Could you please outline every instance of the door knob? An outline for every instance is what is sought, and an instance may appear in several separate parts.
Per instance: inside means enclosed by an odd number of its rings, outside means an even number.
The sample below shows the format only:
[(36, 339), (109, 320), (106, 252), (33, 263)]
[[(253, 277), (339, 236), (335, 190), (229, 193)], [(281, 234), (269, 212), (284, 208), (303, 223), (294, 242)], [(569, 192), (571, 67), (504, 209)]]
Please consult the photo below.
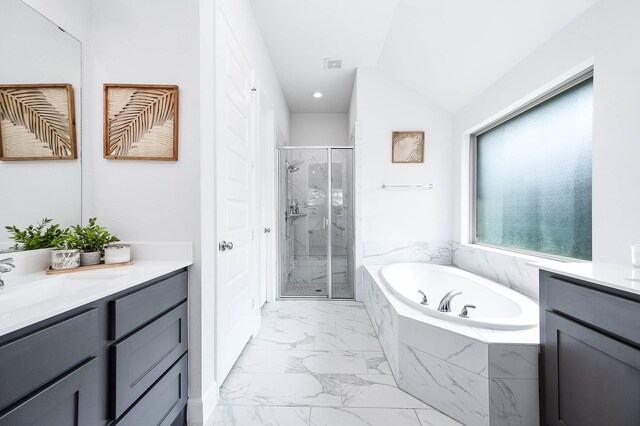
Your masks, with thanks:
[(222, 251), (229, 250), (233, 249), (233, 243), (231, 242), (227, 242), (223, 240), (223, 241), (219, 243), (219, 250)]
[(272, 230), (268, 227), (265, 227), (264, 229), (264, 233), (270, 233), (271, 231)]

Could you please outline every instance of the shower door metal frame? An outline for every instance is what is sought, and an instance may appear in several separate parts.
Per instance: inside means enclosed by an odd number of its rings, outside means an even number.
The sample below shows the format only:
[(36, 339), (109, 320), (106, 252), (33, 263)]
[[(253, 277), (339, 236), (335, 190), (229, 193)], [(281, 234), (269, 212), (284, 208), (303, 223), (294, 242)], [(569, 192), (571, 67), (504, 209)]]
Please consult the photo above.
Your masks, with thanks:
[[(332, 153), (334, 149), (346, 150), (350, 150), (354, 151), (351, 158), (352, 166), (355, 168), (355, 146), (284, 146), (276, 147), (277, 155), (275, 155), (277, 163), (276, 172), (278, 178), (274, 180), (279, 183), (281, 168), (279, 150), (320, 150), (325, 149), (327, 157), (327, 218), (328, 222), (327, 229), (327, 297), (319, 296), (287, 296), (283, 295), (282, 269), (285, 266), (278, 262), (278, 299), (322, 299), (333, 300), (332, 293), (332, 275), (333, 271), (332, 264), (332, 233), (333, 227), (332, 220), (332, 204), (333, 198), (332, 189)], [(278, 183), (276, 190), (278, 203), (278, 210), (281, 210), (280, 199), (282, 189)], [(353, 299), (338, 299), (341, 300), (355, 300), (355, 277), (349, 277), (350, 281), (353, 286)], [(278, 219), (277, 223), (278, 229), (278, 239), (281, 234), (280, 229), (281, 211), (277, 211)], [(283, 248), (282, 242), (278, 243), (278, 259), (282, 259), (281, 252)], [(355, 198), (355, 182), (351, 182), (353, 195)], [(352, 210), (353, 219), (355, 222), (355, 212)]]

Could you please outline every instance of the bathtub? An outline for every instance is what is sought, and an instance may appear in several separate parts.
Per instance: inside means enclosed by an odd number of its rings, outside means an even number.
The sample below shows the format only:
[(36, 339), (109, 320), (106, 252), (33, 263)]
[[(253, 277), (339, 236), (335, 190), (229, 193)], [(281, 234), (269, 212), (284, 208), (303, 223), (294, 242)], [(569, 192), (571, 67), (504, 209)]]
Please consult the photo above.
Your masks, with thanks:
[[(431, 316), (453, 322), (471, 326), (499, 330), (520, 330), (537, 327), (539, 315), (538, 305), (527, 297), (515, 291), (489, 280), (454, 267), (422, 263), (397, 263), (384, 266), (380, 271), (384, 283), (393, 294), (414, 308)], [(451, 290), (460, 290), (462, 294), (453, 298), (451, 302), (451, 312), (439, 312), (438, 306), (442, 298)], [(459, 316), (464, 305), (475, 305), (477, 308), (468, 308), (468, 318)], [(428, 305), (421, 304), (423, 296), (419, 291), (423, 292), (428, 299)]]
[[(491, 281), (454, 267), (420, 263), (398, 263), (387, 265), (364, 265), (362, 279), (363, 301), (391, 371), (401, 389), (468, 426), (539, 426), (538, 383), (539, 329), (537, 304), (525, 296)], [(451, 312), (445, 313), (437, 311), (439, 302), (446, 293), (454, 288), (463, 292), (451, 301)], [(469, 318), (458, 317), (464, 304), (475, 304), (477, 309), (469, 309)], [(429, 299), (429, 306), (421, 305), (422, 296), (417, 290), (422, 290)]]

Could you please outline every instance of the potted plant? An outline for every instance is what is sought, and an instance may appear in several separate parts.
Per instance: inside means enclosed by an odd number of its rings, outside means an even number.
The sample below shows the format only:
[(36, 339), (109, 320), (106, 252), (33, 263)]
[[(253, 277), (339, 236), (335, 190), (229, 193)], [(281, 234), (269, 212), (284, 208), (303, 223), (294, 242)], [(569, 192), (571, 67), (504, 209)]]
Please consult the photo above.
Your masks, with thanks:
[(77, 225), (69, 229), (65, 238), (68, 242), (68, 247), (80, 250), (80, 266), (86, 266), (98, 264), (104, 254), (105, 246), (119, 241), (118, 237), (111, 235), (106, 228), (96, 224), (97, 218), (89, 218), (89, 225), (85, 226)]
[(15, 250), (35, 250), (54, 247), (56, 241), (67, 231), (60, 229), (59, 224), (50, 225), (53, 219), (44, 218), (41, 222), (35, 225), (30, 225), (22, 231), (15, 226), (4, 226), (9, 234), (9, 238), (16, 242)]
[(64, 234), (55, 240), (55, 244), (56, 248), (51, 252), (51, 268), (55, 270), (69, 269), (73, 269), (80, 266), (80, 256), (79, 241), (76, 235), (71, 232), (68, 229)]

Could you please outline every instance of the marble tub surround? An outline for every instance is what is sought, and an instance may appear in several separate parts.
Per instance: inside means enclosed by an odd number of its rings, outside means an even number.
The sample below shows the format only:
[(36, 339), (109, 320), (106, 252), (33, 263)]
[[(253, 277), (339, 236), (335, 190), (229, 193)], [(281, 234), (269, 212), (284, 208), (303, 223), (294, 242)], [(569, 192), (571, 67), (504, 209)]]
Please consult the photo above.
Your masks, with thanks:
[(531, 256), (470, 244), (462, 244), (456, 242), (452, 244), (452, 264), (460, 268), (496, 282), (536, 300), (539, 300), (538, 273), (537, 269), (531, 266), (531, 262), (537, 262), (542, 259)]
[(433, 263), (445, 265), (451, 265), (453, 254), (451, 241), (363, 241), (363, 260), (365, 265), (383, 265), (392, 263), (409, 262), (420, 262)]
[(289, 300), (265, 304), (263, 309), (262, 330), (249, 343), (220, 389), (220, 401), (211, 424), (218, 425), (328, 425), (334, 426), (386, 425), (458, 425), (458, 423), (402, 390), (397, 385), (377, 338), (372, 324), (362, 303), (349, 301), (297, 301)]
[(538, 352), (539, 332), (537, 328), (513, 331), (491, 330), (457, 324), (425, 315), (409, 306), (393, 295), (383, 282), (379, 272), (382, 267), (369, 265), (364, 268), (364, 303), (369, 313), (391, 370), (398, 382), (399, 387), (466, 425), (538, 425)]

